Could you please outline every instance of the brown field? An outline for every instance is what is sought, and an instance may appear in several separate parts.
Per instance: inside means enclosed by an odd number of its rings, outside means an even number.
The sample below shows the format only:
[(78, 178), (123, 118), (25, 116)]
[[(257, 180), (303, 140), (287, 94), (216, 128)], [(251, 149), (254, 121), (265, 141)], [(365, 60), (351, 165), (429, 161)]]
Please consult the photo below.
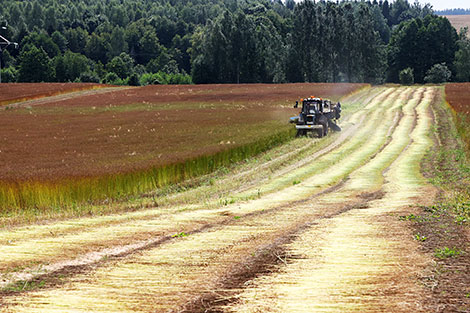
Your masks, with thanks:
[(445, 16), (450, 22), (454, 28), (458, 31), (462, 28), (465, 27), (469, 27), (470, 29), (470, 15), (449, 15)]
[[(249, 145), (262, 145), (266, 147), (272, 144), (260, 141), (293, 129), (288, 123), (288, 118), (298, 112), (291, 107), (298, 97), (312, 95), (336, 99), (367, 85), (355, 84), (289, 84), (285, 85), (254, 85), (154, 86), (126, 89), (104, 93), (79, 94), (74, 97), (43, 99), (37, 102), (28, 102), (28, 106), (16, 105), (15, 109), (0, 111), (0, 184), (6, 184), (8, 192), (2, 197), (12, 198), (8, 195), (17, 192), (18, 184), (45, 183), (71, 184), (70, 180), (134, 173), (164, 166), (183, 163), (193, 159), (233, 150), (242, 147), (244, 152), (235, 152), (237, 159), (263, 149), (256, 147), (252, 149)], [(210, 160), (205, 160), (204, 168), (211, 167)], [(23, 193), (37, 187), (24, 187)], [(144, 175), (149, 179), (154, 173)], [(174, 177), (180, 174), (167, 174)], [(234, 157), (226, 155), (225, 159)]]
[(44, 83), (40, 84), (28, 83), (8, 83), (0, 85), (0, 105), (4, 105), (13, 103), (23, 101), (56, 95), (71, 92), (91, 89), (104, 87), (105, 85), (90, 83)]
[(466, 151), (468, 157), (470, 157), (470, 83), (455, 83), (451, 84), (447, 84), (445, 88), (446, 100), (452, 108), (454, 117), (454, 121), (458, 132), (465, 146), (464, 148)]
[(55, 179), (72, 176), (90, 176), (141, 169), (184, 160), (191, 157), (214, 153), (235, 145), (246, 144), (271, 133), (278, 128), (287, 125), (288, 117), (296, 114), (297, 110), (291, 108), (297, 96), (314, 94), (326, 97), (337, 97), (351, 92), (362, 85), (301, 84), (297, 85), (255, 85), (237, 86), (229, 85), (207, 86), (150, 86), (113, 92), (105, 95), (99, 94), (46, 103), (26, 109), (8, 110), (0, 114), (0, 139), (2, 143), (0, 155), (0, 179), (5, 181)]
[(470, 83), (453, 83), (451, 84), (447, 84), (445, 90), (446, 95), (446, 99), (455, 111), (459, 113), (470, 114)]

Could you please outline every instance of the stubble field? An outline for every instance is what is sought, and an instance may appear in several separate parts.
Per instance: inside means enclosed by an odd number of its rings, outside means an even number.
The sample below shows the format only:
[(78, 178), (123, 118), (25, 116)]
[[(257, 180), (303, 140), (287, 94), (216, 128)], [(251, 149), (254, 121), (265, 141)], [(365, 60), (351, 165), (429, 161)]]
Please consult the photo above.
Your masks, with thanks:
[(450, 22), (454, 28), (458, 31), (460, 31), (461, 28), (466, 27), (470, 27), (470, 15), (449, 15), (445, 16)]

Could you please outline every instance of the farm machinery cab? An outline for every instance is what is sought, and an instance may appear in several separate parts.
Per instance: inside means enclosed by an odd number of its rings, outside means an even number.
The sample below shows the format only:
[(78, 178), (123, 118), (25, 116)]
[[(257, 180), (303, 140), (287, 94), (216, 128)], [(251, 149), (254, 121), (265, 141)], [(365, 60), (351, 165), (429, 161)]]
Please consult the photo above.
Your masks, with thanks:
[[(332, 103), (331, 100), (312, 97), (305, 99), (301, 99), (300, 103), (302, 106), (301, 111), (299, 115), (291, 118), (290, 122), (296, 124), (297, 136), (307, 135), (309, 133), (317, 133), (320, 138), (327, 135), (329, 129), (336, 131), (341, 131), (340, 127), (335, 122), (340, 118), (341, 108), (341, 103)], [(298, 108), (300, 102), (296, 101), (294, 108)]]

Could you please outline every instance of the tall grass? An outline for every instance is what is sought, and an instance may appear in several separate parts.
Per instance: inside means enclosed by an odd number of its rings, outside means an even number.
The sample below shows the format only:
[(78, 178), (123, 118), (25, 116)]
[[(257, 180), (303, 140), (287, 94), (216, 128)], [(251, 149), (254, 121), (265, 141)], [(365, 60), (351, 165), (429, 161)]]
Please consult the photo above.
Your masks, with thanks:
[(454, 118), (459, 136), (463, 142), (467, 157), (470, 161), (470, 115), (461, 113), (455, 113), (454, 111)]
[(54, 182), (33, 181), (19, 182), (0, 182), (0, 209), (1, 215), (7, 216), (21, 210), (28, 209), (43, 211), (58, 209), (65, 206), (76, 206), (82, 203), (92, 203), (102, 201), (106, 199), (117, 199), (150, 191), (154, 189), (169, 185), (212, 172), (221, 167), (227, 166), (253, 156), (285, 142), (294, 137), (295, 130), (290, 127), (282, 130), (273, 135), (260, 139), (251, 143), (224, 150), (211, 155), (198, 156), (183, 162), (170, 164), (139, 171), (106, 175), (95, 177), (69, 178)]

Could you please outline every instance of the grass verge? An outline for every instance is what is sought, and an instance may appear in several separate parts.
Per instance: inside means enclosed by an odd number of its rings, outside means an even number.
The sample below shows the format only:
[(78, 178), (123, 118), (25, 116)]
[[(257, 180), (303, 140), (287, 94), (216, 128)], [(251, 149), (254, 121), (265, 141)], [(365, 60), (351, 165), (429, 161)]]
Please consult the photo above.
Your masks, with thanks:
[(432, 104), (432, 110), (435, 122), (432, 136), (434, 137), (435, 147), (428, 152), (422, 163), (422, 171), (432, 184), (439, 188), (440, 194), (435, 205), (423, 207), (419, 216), (408, 216), (400, 218), (413, 224), (415, 238), (420, 244), (422, 249), (432, 257), (435, 265), (432, 269), (430, 274), (423, 277), (422, 283), (429, 288), (428, 300), (426, 304), (429, 310), (435, 312), (466, 312), (470, 306), (470, 300), (467, 296), (470, 292), (469, 280), (470, 282), (470, 248), (468, 242), (470, 231), (469, 223), (470, 211), (470, 165), (465, 156), (465, 149), (468, 149), (461, 140), (462, 129), (463, 125), (459, 124), (458, 119), (444, 99), (443, 92), (435, 98)]

